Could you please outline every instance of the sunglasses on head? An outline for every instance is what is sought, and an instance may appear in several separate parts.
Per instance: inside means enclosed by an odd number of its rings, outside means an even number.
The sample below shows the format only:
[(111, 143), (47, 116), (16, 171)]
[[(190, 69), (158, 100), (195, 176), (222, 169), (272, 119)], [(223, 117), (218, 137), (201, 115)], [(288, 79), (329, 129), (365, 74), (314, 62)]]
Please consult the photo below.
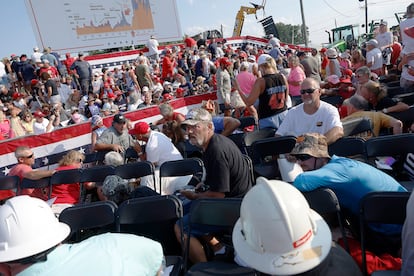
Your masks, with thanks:
[(315, 90), (317, 90), (317, 88), (309, 88), (311, 89), (306, 89), (300, 90), (300, 94), (302, 94), (302, 95), (306, 93), (306, 94), (310, 94), (314, 93)]
[(298, 154), (300, 155), (295, 155), (295, 158), (299, 161), (306, 161), (312, 158), (313, 156), (306, 154)]
[(34, 154), (33, 152), (31, 155), (23, 157), (24, 158), (30, 159), (31, 158), (35, 155)]

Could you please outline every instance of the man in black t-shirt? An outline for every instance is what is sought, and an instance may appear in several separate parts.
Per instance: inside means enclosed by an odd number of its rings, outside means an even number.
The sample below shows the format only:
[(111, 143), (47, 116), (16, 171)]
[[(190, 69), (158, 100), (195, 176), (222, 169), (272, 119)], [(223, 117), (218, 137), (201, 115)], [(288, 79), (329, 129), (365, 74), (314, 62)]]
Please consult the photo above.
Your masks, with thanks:
[[(200, 198), (214, 198), (237, 197), (243, 197), (251, 187), (253, 183), (253, 178), (250, 171), (248, 163), (237, 146), (228, 138), (219, 134), (214, 134), (214, 125), (210, 114), (206, 109), (198, 108), (190, 111), (186, 116), (186, 120), (181, 123), (185, 127), (190, 143), (203, 151), (202, 159), (204, 163), (206, 173), (206, 177), (204, 183), (199, 183), (196, 187), (196, 191), (204, 186), (208, 190), (201, 192), (196, 192), (184, 190), (180, 193), (187, 198), (193, 200)], [(205, 254), (198, 239), (190, 237), (190, 258), (193, 263), (207, 261)], [(210, 235), (208, 242), (216, 254), (220, 254), (225, 253), (225, 249), (218, 240)], [(219, 229), (206, 229), (193, 227), (194, 232), (194, 236), (201, 236), (205, 239), (207, 233), (212, 233), (219, 232)], [(186, 223), (186, 218), (184, 218), (184, 226)]]

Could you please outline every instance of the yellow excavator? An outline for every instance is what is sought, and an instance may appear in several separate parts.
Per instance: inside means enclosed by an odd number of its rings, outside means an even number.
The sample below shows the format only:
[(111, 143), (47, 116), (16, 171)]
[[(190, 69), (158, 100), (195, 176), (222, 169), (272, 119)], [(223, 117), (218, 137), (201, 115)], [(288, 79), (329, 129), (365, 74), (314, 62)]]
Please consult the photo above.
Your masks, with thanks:
[(261, 9), (265, 10), (264, 9), (266, 0), (263, 0), (262, 5), (255, 4), (250, 2), (250, 4), (254, 7), (241, 6), (236, 16), (235, 23), (233, 31), (233, 37), (237, 37), (241, 35), (241, 33), (243, 26), (245, 18), (245, 15), (254, 14), (257, 20), (257, 11)]

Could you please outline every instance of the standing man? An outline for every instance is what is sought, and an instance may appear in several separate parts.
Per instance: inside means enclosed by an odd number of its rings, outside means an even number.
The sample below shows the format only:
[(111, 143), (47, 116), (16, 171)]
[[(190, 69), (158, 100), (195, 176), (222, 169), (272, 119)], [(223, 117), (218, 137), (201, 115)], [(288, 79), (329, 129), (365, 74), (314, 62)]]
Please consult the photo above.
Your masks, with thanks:
[(299, 136), (305, 133), (315, 132), (325, 135), (329, 144), (333, 143), (344, 135), (343, 129), (338, 110), (332, 105), (320, 100), (321, 90), (319, 84), (319, 82), (312, 78), (307, 78), (302, 82), (300, 91), (302, 103), (290, 109), (276, 133), (277, 136), (290, 135)]
[(159, 44), (154, 35), (151, 35), (150, 38), (147, 43), (146, 46), (148, 49), (148, 57), (150, 61), (156, 61), (158, 64), (159, 60), (159, 54), (158, 50)]
[(370, 67), (371, 72), (375, 73), (379, 76), (383, 75), (383, 59), (381, 51), (378, 47), (378, 41), (375, 39), (370, 39), (366, 44), (367, 53), (366, 54), (366, 65), (369, 69)]
[[(33, 151), (27, 146), (18, 146), (15, 151), (15, 156), (17, 160), (18, 164), (15, 165), (10, 171), (8, 175), (13, 176), (19, 176), (20, 180), (24, 178), (32, 179), (33, 180), (37, 180), (43, 178), (52, 176), (55, 171), (53, 170), (33, 170), (32, 167), (35, 162), (35, 157)], [(20, 191), (20, 186), (18, 189), (18, 194), (23, 195), (28, 195), (39, 198), (47, 200), (47, 194), (41, 189), (25, 189)]]
[(75, 70), (74, 74), (79, 83), (80, 87), (81, 90), (83, 95), (87, 95), (90, 90), (92, 77), (92, 69), (90, 65), (84, 58), (84, 53), (79, 51), (78, 55), (78, 59), (70, 66), (70, 70)]
[(152, 88), (153, 86), (153, 82), (152, 82), (150, 69), (147, 63), (147, 58), (144, 56), (139, 56), (137, 60), (138, 64), (135, 68), (135, 74), (137, 78), (138, 83), (141, 90), (141, 92), (144, 86), (148, 88)]
[[(240, 198), (244, 196), (251, 187), (253, 183), (253, 179), (251, 175), (251, 171), (248, 163), (236, 145), (229, 139), (219, 134), (214, 134), (214, 126), (211, 115), (208, 111), (202, 108), (198, 108), (190, 111), (182, 125), (186, 127), (186, 133), (191, 144), (203, 150), (203, 154), (202, 159), (204, 163), (206, 175), (204, 183), (209, 189), (203, 192), (181, 191), (181, 194), (187, 198), (193, 200), (200, 198), (218, 198), (233, 197)], [(192, 262), (194, 263), (207, 261), (203, 248), (198, 239), (190, 236), (190, 250), (189, 255)], [(216, 254), (221, 251), (225, 250), (218, 240), (210, 235), (208, 243), (214, 250)], [(206, 229), (197, 229), (198, 233), (207, 233)], [(177, 239), (180, 240), (179, 231), (176, 231)], [(199, 183), (196, 188), (201, 187), (203, 183)]]
[(320, 68), (318, 62), (313, 56), (309, 56), (304, 52), (299, 52), (298, 51), (297, 56), (299, 59), (302, 66), (303, 66), (306, 77), (310, 77), (313, 78), (320, 83), (321, 81), (320, 72)]

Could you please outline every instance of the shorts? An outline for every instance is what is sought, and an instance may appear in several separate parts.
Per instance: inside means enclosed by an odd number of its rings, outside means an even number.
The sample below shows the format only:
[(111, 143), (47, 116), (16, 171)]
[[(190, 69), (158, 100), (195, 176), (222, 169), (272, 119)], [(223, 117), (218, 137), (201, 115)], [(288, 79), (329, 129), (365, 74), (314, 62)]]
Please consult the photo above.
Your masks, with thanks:
[[(193, 224), (191, 229), (190, 236), (195, 237), (205, 236), (208, 235), (225, 231), (227, 227), (216, 226), (210, 225), (201, 225)], [(182, 219), (183, 227), (183, 234), (187, 234), (189, 230), (190, 214), (185, 214)], [(180, 226), (180, 221), (177, 221), (176, 224)]]

